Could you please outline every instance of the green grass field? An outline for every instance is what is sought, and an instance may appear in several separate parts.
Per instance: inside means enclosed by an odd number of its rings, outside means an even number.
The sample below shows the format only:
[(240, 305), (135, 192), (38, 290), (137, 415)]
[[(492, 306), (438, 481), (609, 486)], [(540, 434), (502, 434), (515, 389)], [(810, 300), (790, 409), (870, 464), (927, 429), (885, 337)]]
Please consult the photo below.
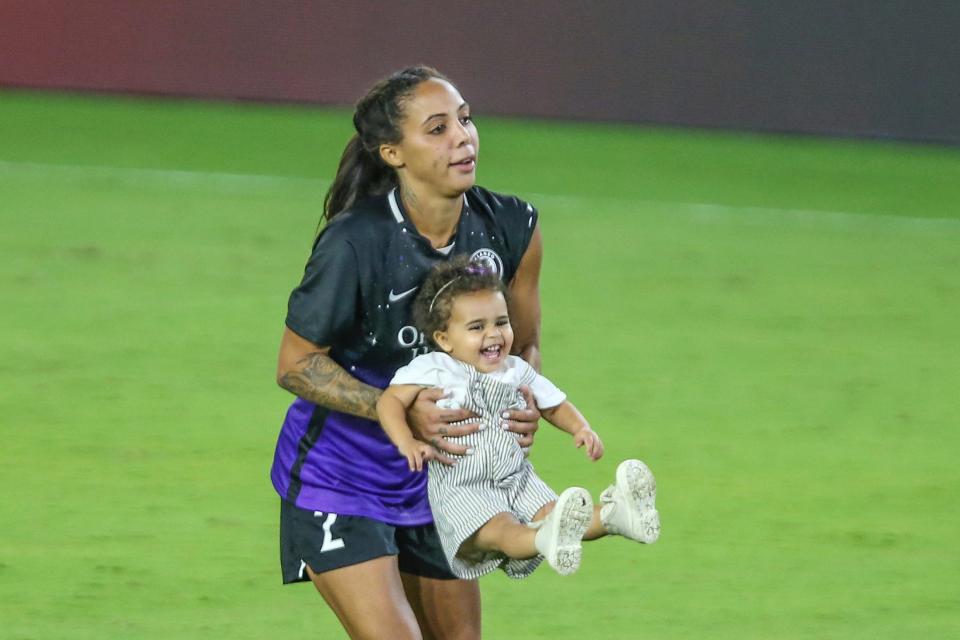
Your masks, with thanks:
[[(542, 429), (532, 460), (556, 488), (578, 483), (599, 494), (621, 458), (642, 457), (657, 473), (664, 534), (651, 548), (612, 538), (588, 546), (580, 573), (563, 579), (544, 569), (522, 583), (497, 574), (483, 580), (485, 637), (572, 639), (960, 638), (960, 467), (960, 149), (886, 143), (481, 118), (480, 184), (529, 198), (540, 208), (546, 251), (542, 281), (544, 368), (588, 416), (607, 444), (607, 457), (590, 465), (562, 434)], [(347, 112), (292, 106), (244, 105), (0, 92), (0, 373), (0, 636), (6, 640), (346, 637), (311, 586), (282, 587), (277, 564), (277, 499), (267, 477), (276, 435), (289, 397), (274, 384), (275, 357), (289, 291), (297, 283), (315, 230), (325, 189), (350, 130)]]

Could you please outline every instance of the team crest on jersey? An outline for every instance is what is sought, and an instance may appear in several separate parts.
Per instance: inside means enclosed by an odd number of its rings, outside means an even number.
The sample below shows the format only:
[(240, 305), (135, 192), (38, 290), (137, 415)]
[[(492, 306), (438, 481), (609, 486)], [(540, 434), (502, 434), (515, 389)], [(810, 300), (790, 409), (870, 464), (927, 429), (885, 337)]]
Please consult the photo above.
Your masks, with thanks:
[(479, 262), (485, 266), (495, 271), (502, 280), (503, 274), (503, 264), (499, 255), (494, 250), (487, 248), (475, 251), (470, 257), (470, 261), (475, 262)]

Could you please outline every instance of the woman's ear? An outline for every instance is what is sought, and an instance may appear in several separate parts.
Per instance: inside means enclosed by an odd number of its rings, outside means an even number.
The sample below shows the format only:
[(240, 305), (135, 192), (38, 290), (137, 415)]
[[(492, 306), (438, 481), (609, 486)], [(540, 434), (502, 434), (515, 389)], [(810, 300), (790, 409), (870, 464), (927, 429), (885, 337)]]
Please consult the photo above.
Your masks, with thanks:
[(402, 153), (398, 146), (393, 144), (381, 144), (379, 148), (379, 153), (381, 158), (386, 165), (394, 169), (398, 169), (403, 167), (404, 163), (402, 159)]
[(445, 331), (438, 330), (433, 333), (433, 340), (444, 352), (449, 353), (452, 351), (452, 346)]

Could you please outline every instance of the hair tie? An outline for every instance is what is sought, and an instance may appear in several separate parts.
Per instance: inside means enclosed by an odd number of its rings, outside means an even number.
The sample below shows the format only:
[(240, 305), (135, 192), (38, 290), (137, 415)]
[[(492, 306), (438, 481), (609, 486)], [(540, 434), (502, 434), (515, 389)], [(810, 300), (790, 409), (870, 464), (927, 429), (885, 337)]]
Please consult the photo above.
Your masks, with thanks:
[(493, 273), (493, 270), (487, 265), (481, 262), (473, 261), (468, 264), (465, 268), (465, 272), (470, 275), (474, 275), (478, 276), (489, 275)]

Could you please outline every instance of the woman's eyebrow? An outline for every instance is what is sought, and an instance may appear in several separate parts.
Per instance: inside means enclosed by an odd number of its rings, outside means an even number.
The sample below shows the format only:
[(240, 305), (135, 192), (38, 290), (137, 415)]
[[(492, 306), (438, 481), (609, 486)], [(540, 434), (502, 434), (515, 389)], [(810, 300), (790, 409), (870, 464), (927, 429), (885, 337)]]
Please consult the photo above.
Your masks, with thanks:
[[(444, 118), (448, 115), (445, 113), (435, 113), (427, 116), (423, 122), (423, 125), (427, 123), (431, 120), (435, 118)], [(458, 107), (458, 113), (466, 109), (469, 109), (469, 105), (466, 101)]]
[(433, 119), (438, 118), (445, 118), (447, 114), (443, 113), (436, 113), (431, 115), (427, 116), (423, 122), (423, 124), (427, 124), (429, 122)]

